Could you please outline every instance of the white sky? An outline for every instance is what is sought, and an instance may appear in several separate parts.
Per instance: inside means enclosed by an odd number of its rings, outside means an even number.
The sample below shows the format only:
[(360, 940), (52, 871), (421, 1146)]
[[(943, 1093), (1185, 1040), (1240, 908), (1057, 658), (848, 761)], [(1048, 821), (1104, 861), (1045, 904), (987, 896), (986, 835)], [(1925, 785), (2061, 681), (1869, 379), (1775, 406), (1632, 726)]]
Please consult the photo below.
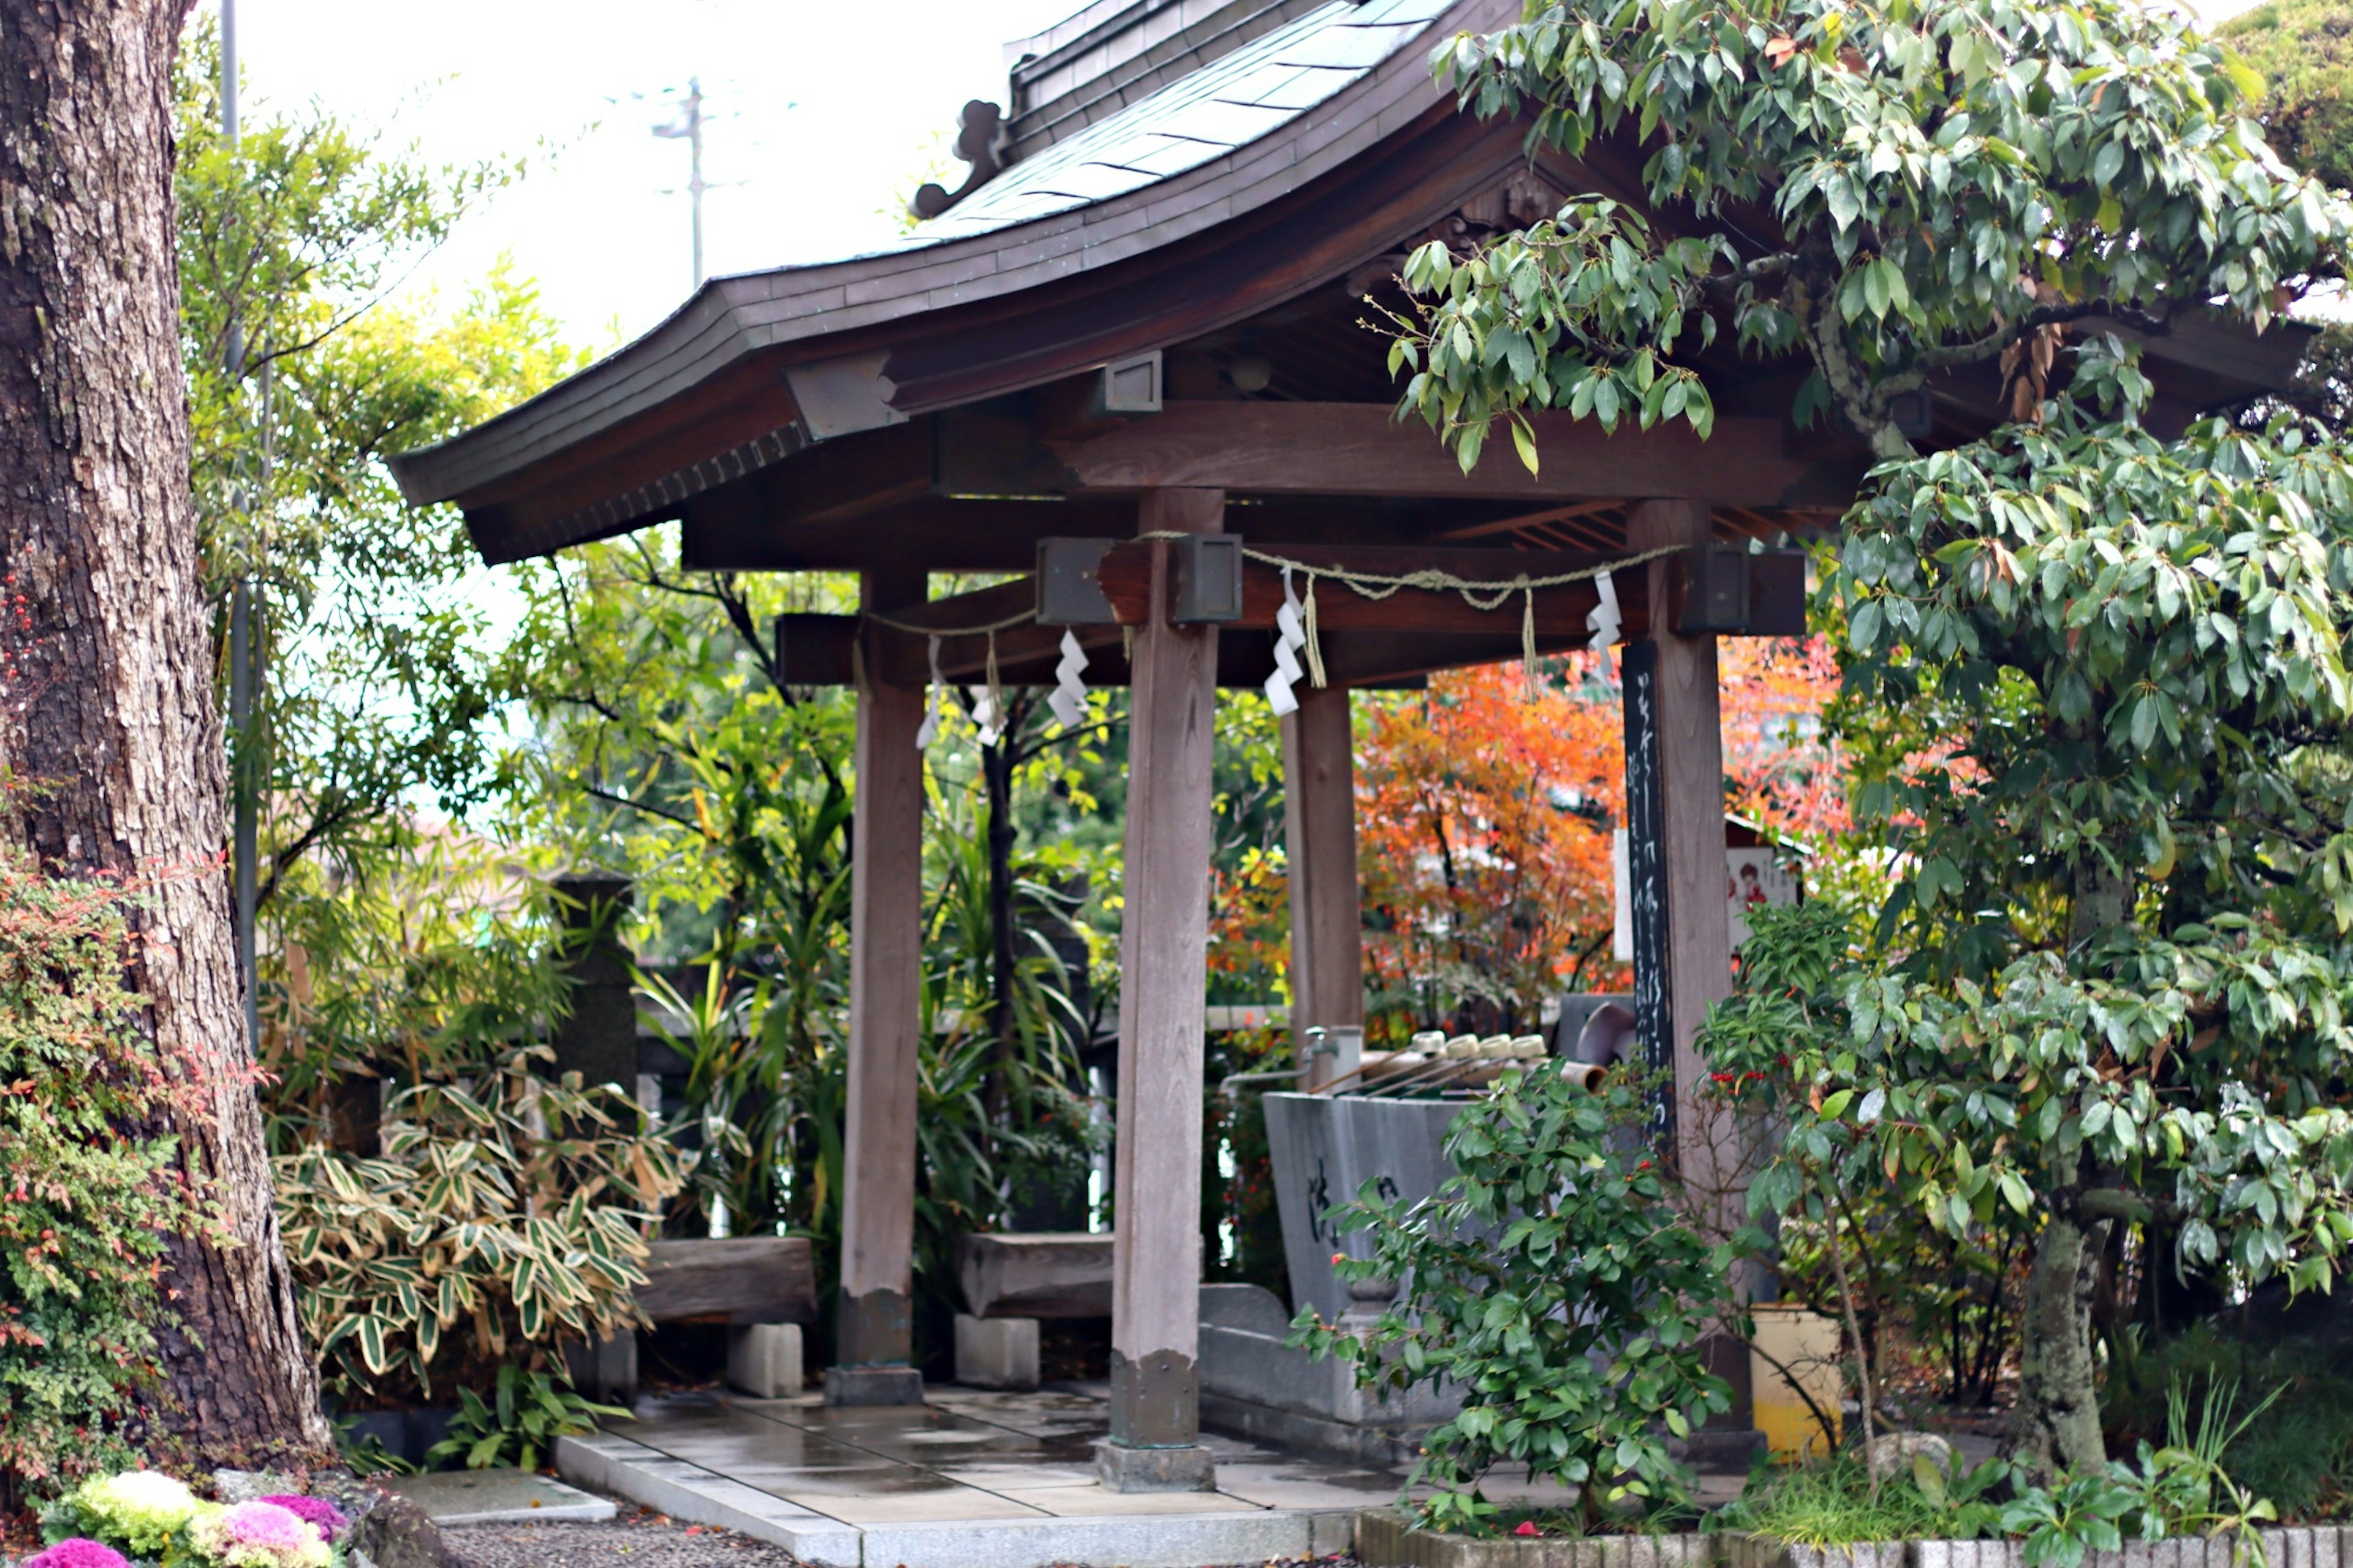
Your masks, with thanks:
[(1004, 42), (1059, 21), (1080, 0), (402, 0), (392, 26), (381, 9), (343, 0), (237, 0), (237, 22), (248, 119), (316, 101), (358, 130), (375, 129), (440, 163), (530, 155), (532, 173), (473, 218), (426, 268), (422, 279), (459, 292), (503, 250), (580, 342), (601, 349), (649, 328), (686, 298), (691, 283), (686, 142), (652, 136), (651, 126), (677, 117), (660, 100), (699, 75), (707, 99), (705, 179), (732, 184), (705, 195), (706, 260), (713, 275), (847, 253), (895, 231), (889, 215), (946, 153), (957, 111), (968, 98), (1005, 100)]
[[(1080, 7), (1083, 0), (402, 0), (392, 26), (381, 9), (344, 0), (237, 0), (237, 24), (249, 117), (316, 100), (359, 130), (375, 129), (440, 163), (529, 155), (532, 173), (478, 214), (420, 272), (420, 282), (459, 294), (501, 252), (509, 253), (576, 342), (601, 351), (653, 325), (688, 296), (691, 281), (686, 143), (652, 136), (651, 126), (677, 116), (662, 100), (699, 75), (707, 97), (706, 180), (730, 183), (706, 195), (706, 265), (713, 275), (849, 254), (894, 231), (892, 213), (933, 169), (964, 170), (946, 153), (957, 110), (969, 97), (1005, 100), (1004, 41), (1036, 32)], [(2196, 0), (2210, 20), (2243, 8), (2252, 0)]]

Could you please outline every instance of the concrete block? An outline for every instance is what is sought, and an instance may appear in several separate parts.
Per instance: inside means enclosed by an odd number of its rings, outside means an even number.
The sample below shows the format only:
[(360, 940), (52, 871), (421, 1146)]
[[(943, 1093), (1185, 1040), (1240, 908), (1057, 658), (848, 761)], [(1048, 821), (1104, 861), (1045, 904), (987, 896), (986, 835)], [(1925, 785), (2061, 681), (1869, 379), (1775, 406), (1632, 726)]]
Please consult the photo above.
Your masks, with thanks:
[(586, 1395), (599, 1402), (627, 1404), (636, 1394), (638, 1378), (638, 1342), (635, 1331), (627, 1331), (596, 1342), (575, 1342), (566, 1346), (566, 1356), (575, 1387)]
[(730, 1330), (728, 1375), (731, 1385), (755, 1397), (772, 1399), (798, 1395), (804, 1385), (803, 1333), (798, 1324), (751, 1324)]
[(828, 1405), (914, 1405), (923, 1404), (923, 1382), (920, 1370), (907, 1365), (870, 1364), (866, 1365), (837, 1365), (827, 1368), (825, 1386)]
[(1126, 1447), (1103, 1439), (1094, 1445), (1097, 1476), (1106, 1489), (1120, 1492), (1208, 1491), (1216, 1489), (1214, 1452), (1208, 1445), (1166, 1447)]
[(1207, 1514), (1000, 1519), (948, 1523), (921, 1522), (869, 1525), (863, 1535), (864, 1563), (883, 1568), (1042, 1568), (1049, 1564), (1119, 1564), (1123, 1568), (1194, 1568), (1202, 1563), (1257, 1563), (1307, 1556), (1311, 1537), (1307, 1516), (1271, 1510), (1246, 1510)]
[(1034, 1318), (982, 1319), (958, 1312), (954, 1320), (955, 1376), (958, 1384), (984, 1388), (1030, 1391), (1039, 1386), (1039, 1322)]

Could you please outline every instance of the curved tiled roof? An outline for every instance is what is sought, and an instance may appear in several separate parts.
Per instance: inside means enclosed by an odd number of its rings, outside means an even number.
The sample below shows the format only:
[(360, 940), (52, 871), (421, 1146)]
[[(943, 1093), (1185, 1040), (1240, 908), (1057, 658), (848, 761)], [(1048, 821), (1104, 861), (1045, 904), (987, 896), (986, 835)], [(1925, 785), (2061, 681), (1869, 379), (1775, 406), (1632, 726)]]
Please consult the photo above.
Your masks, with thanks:
[(917, 226), (896, 248), (907, 248), (983, 234), (1132, 192), (1247, 146), (1316, 110), (1418, 38), (1448, 6), (1449, 0), (1334, 0), (1013, 165), (940, 217)]

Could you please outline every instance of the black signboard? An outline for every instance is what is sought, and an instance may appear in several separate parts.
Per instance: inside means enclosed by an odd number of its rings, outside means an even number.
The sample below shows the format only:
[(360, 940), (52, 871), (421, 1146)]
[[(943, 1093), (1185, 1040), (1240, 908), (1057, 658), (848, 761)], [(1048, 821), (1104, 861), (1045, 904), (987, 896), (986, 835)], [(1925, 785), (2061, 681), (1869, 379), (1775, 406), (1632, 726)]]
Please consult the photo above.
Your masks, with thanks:
[(1633, 1010), (1647, 1067), (1661, 1079), (1652, 1101), (1651, 1128), (1659, 1150), (1672, 1151), (1674, 1137), (1673, 1023), (1670, 986), (1668, 889), (1663, 847), (1663, 798), (1657, 700), (1658, 649), (1652, 643), (1636, 642), (1622, 648), (1622, 704), (1626, 768), (1628, 886), (1633, 957)]

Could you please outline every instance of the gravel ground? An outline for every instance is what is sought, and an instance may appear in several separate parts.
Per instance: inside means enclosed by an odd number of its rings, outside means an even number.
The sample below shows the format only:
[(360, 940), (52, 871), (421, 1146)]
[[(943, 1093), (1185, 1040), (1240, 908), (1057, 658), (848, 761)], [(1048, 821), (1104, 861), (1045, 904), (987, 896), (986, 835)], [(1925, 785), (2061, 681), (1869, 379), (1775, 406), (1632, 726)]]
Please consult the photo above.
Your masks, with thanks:
[(601, 1523), (498, 1524), (445, 1528), (441, 1532), (451, 1546), (481, 1568), (797, 1568), (797, 1560), (780, 1547), (714, 1527), (683, 1525), (657, 1513), (640, 1512)]

